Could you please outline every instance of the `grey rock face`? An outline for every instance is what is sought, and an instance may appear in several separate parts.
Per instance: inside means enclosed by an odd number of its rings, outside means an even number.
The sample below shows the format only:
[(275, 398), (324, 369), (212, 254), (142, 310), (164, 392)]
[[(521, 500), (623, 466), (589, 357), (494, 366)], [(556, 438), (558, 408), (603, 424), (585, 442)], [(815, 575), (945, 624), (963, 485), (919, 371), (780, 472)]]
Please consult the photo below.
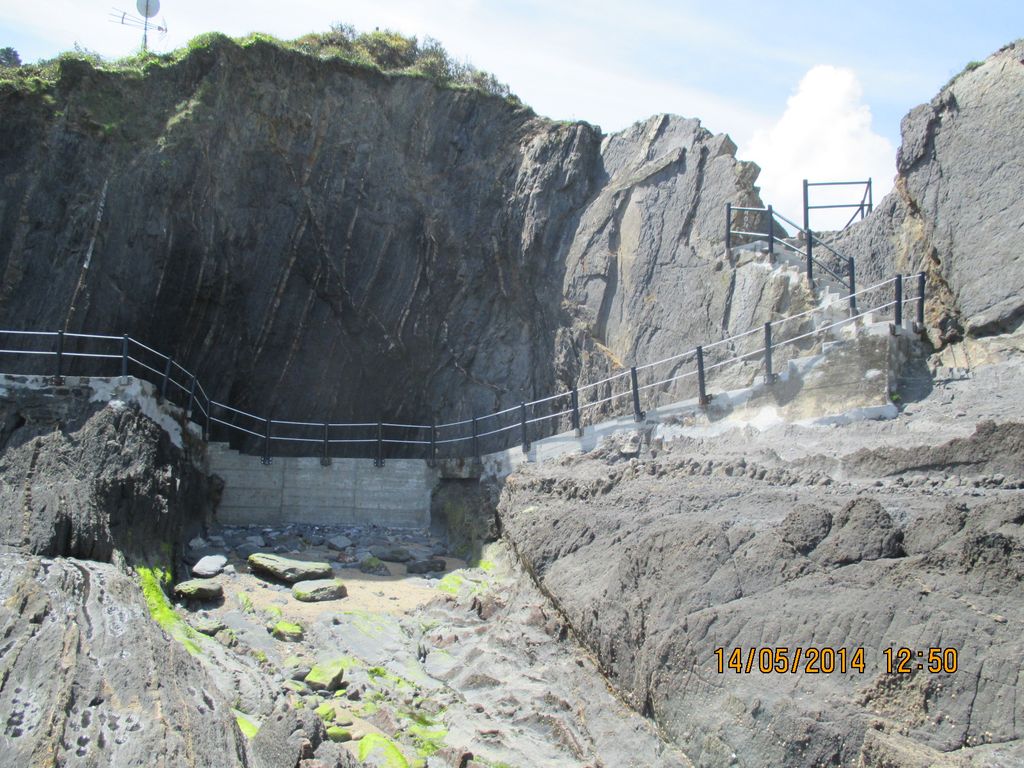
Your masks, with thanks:
[[(210, 482), (190, 460), (188, 454), (177, 449), (164, 431), (133, 407), (105, 407), (83, 420), (78, 416), (70, 424), (54, 412), (51, 431), (0, 454), (0, 475), (8, 480), (0, 485), (0, 508), (9, 511), (0, 517), (0, 543), (37, 555), (77, 557), (109, 562), (117, 550), (136, 563), (168, 565), (166, 543), (183, 540), (185, 532), (199, 527), (210, 504)], [(0, 405), (0, 413), (13, 417), (23, 409), (23, 398), (33, 399), (34, 394), (12, 389)], [(18, 442), (17, 431), (11, 441)]]
[(903, 119), (896, 188), (866, 221), (854, 227), (838, 246), (843, 252), (854, 256), (866, 279), (886, 277), (896, 271), (909, 272), (926, 271), (931, 298), (927, 310), (935, 342), (955, 340), (963, 333), (978, 335), (1014, 330), (1024, 317), (1024, 262), (1022, 258), (1020, 226), (1024, 216), (1024, 43), (1018, 40), (955, 78), (928, 104), (916, 107)]
[(0, 709), (4, 724), (3, 765), (30, 765), (46, 757), (47, 764), (146, 765), (157, 754), (168, 764), (206, 766), (248, 766), (245, 742), (235, 723), (231, 706), (184, 647), (168, 639), (151, 618), (137, 585), (114, 565), (80, 560), (43, 558), (20, 554), (0, 554), (0, 629), (10, 650), (0, 657)]
[[(622, 463), (615, 450), (522, 468), (507, 479), (498, 511), (502, 530), (527, 568), (632, 706), (653, 718), (697, 766), (806, 766), (838, 764), (940, 765), (952, 750), (968, 764), (985, 765), (984, 743), (1002, 744), (1006, 755), (1020, 755), (1024, 742), (1009, 698), (1024, 645), (1017, 627), (1021, 615), (1020, 582), (1024, 577), (1024, 528), (1019, 490), (998, 491), (991, 499), (935, 497), (933, 492), (891, 489), (874, 496), (872, 480), (819, 486), (820, 467), (778, 461), (768, 473), (752, 462), (717, 457), (714, 440), (703, 440), (696, 459), (687, 443)], [(725, 663), (734, 648), (806, 649), (812, 647), (865, 648), (864, 674), (747, 673), (717, 669), (716, 649), (723, 649)], [(908, 466), (930, 467), (931, 477), (973, 477), (978, 465), (962, 461), (976, 445), (980, 466), (1000, 451), (996, 436), (1012, 441), (1017, 424), (980, 427), (975, 436), (942, 444), (877, 449), (879, 462), (891, 454)], [(961, 659), (972, 657), (978, 665), (949, 674), (887, 675), (882, 649), (955, 646)], [(990, 678), (982, 669), (1004, 669), (1008, 662), (1013, 669)], [(868, 466), (868, 451), (861, 451), (856, 462)], [(716, 468), (732, 461), (732, 474)]]
[[(369, 413), (395, 419), (460, 418), (548, 394), (622, 363), (707, 340), (732, 329), (740, 302), (731, 268), (721, 260), (723, 205), (757, 203), (754, 165), (737, 162), (728, 136), (713, 136), (696, 121), (661, 115), (610, 137), (588, 124), (556, 124), (494, 97), (440, 87), (421, 78), (390, 77), (262, 44), (241, 48), (223, 39), (162, 70), (160, 77), (129, 78), (64, 61), (53, 107), (41, 96), (0, 93), (0, 135), (9, 203), (0, 209), (0, 323), (7, 326), (127, 331), (199, 372), (212, 397), (260, 413), (364, 421)], [(100, 109), (120, 117), (112, 131), (96, 129)]]
[(382, 560), (399, 563), (408, 561), (412, 559), (412, 556), (406, 547), (387, 545), (376, 545), (370, 547), (369, 551), (374, 556)]

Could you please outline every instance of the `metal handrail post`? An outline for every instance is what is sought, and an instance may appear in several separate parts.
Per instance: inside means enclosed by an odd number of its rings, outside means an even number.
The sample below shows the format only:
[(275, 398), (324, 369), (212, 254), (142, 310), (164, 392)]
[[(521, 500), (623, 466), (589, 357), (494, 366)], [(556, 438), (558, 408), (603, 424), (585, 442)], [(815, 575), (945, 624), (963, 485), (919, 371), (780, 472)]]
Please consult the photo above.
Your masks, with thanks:
[(437, 443), (436, 430), (436, 424), (432, 423), (430, 427), (430, 438), (429, 453), (428, 466), (432, 467), (436, 466)]
[(918, 333), (924, 333), (925, 329), (925, 300), (926, 278), (925, 272), (918, 272), (918, 291), (917, 314), (917, 321), (919, 326)]
[(322, 445), (321, 466), (327, 466), (330, 464), (329, 449), (329, 422), (324, 422), (322, 426)]
[(129, 338), (128, 334), (123, 334), (122, 339), (121, 381), (122, 385), (127, 384), (127, 380), (129, 373)]
[(851, 318), (858, 316), (856, 290), (855, 261), (853, 257), (848, 257), (847, 262), (849, 281), (849, 291), (850, 289), (849, 304)]
[(479, 445), (479, 433), (478, 420), (476, 416), (472, 416), (472, 447), (474, 459), (479, 462), (481, 455)]
[(583, 431), (580, 424), (580, 415), (578, 389), (574, 386), (571, 392), (571, 425), (574, 431), (575, 437), (581, 437)]
[(769, 264), (774, 264), (774, 216), (772, 204), (767, 206), (768, 226), (768, 252)]
[(64, 384), (63, 369), (64, 339), (64, 331), (60, 329), (57, 333), (56, 352), (57, 359), (56, 364), (56, 373), (52, 380), (53, 385), (60, 385)]
[(264, 465), (268, 465), (272, 464), (272, 459), (270, 455), (270, 445), (271, 439), (272, 419), (268, 416), (265, 421), (265, 430), (264, 451), (260, 462)]
[(870, 176), (867, 181), (868, 191), (868, 199), (867, 212), (868, 214), (872, 213), (873, 209), (873, 188), (872, 179)]
[(207, 397), (207, 405), (205, 410), (206, 414), (206, 417), (204, 421), (202, 438), (204, 443), (208, 443), (211, 435), (211, 418), (212, 406), (211, 401)]
[(526, 410), (526, 406), (525, 402), (521, 402), (520, 409), (520, 420), (522, 443), (522, 451), (524, 454), (529, 452), (531, 445), (528, 436), (528, 430)]
[(726, 216), (725, 239), (725, 248), (727, 256), (730, 256), (731, 248), (731, 229), (732, 207), (731, 203), (727, 202), (726, 205)]
[(804, 228), (804, 232), (806, 247), (806, 267), (808, 284), (813, 286), (813, 235), (810, 227), (809, 214), (808, 180), (804, 178), (803, 183)]
[(632, 397), (634, 416), (634, 421), (638, 423), (642, 422), (645, 417), (645, 412), (641, 410), (640, 401), (640, 396), (637, 373), (637, 369), (634, 365), (630, 370), (631, 378)]
[(171, 369), (173, 364), (173, 357), (168, 357), (167, 362), (166, 363), (160, 390), (160, 399), (165, 400), (167, 396), (168, 383), (170, 378)]
[(384, 466), (383, 431), (383, 426), (382, 419), (378, 419), (377, 427), (376, 450), (376, 456), (374, 460), (374, 466), (379, 468)]
[(704, 361), (703, 346), (696, 346), (696, 354), (698, 378), (698, 384), (699, 404), (702, 406), (707, 405), (710, 401), (706, 391), (706, 385)]
[(773, 371), (772, 354), (772, 333), (771, 322), (764, 323), (764, 350), (765, 372), (765, 384), (772, 384), (775, 380), (775, 375)]
[(894, 288), (895, 294), (894, 298), (895, 302), (894, 309), (894, 331), (898, 331), (903, 324), (903, 279), (901, 274), (897, 274), (895, 279)]
[(190, 420), (192, 418), (195, 395), (197, 384), (197, 378), (195, 374), (192, 374), (186, 411), (186, 418)]

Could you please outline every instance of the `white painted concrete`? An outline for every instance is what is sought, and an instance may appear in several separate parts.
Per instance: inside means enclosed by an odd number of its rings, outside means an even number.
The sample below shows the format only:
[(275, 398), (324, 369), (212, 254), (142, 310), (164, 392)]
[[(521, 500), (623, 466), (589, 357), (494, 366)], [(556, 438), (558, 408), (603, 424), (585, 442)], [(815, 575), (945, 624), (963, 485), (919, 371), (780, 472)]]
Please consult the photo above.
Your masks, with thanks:
[(219, 523), (234, 525), (265, 525), (287, 523), (327, 525), (362, 525), (375, 524), (392, 528), (420, 528), (429, 526), (431, 494), (439, 474), (422, 460), (404, 459), (389, 459), (383, 467), (376, 467), (370, 459), (334, 459), (325, 467), (318, 458), (300, 457), (275, 457), (270, 465), (262, 464), (260, 457), (241, 454), (222, 443), (211, 443), (208, 448), (208, 469), (226, 482), (216, 514)]

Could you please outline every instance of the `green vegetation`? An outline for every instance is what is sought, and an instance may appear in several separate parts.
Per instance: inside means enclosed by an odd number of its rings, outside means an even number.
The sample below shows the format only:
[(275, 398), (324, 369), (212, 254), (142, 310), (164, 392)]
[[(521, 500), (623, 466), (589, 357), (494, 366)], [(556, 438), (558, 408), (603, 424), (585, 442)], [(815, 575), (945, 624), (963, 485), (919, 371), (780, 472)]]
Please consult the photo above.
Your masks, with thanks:
[(194, 655), (202, 655), (200, 644), (202, 636), (186, 623), (175, 611), (169, 601), (164, 590), (171, 585), (170, 569), (140, 566), (135, 568), (145, 600), (151, 616), (165, 632), (184, 646), (188, 652)]
[(298, 624), (282, 620), (275, 623), (271, 629), (272, 636), (278, 640), (287, 641), (297, 641), (303, 639), (303, 628)]
[(240, 609), (245, 613), (250, 614), (255, 613), (255, 608), (250, 597), (243, 593), (237, 593), (236, 599)]
[(11, 85), (20, 90), (31, 92), (45, 90), (61, 76), (62, 66), (84, 61), (95, 70), (140, 76), (155, 69), (171, 67), (191, 55), (200, 55), (216, 45), (237, 45), (243, 48), (269, 46), (282, 50), (298, 52), (325, 61), (340, 61), (360, 68), (396, 75), (427, 78), (445, 87), (480, 91), (506, 100), (517, 105), (521, 103), (494, 75), (453, 59), (436, 39), (426, 38), (422, 41), (390, 30), (359, 33), (351, 25), (337, 23), (327, 33), (312, 33), (288, 42), (263, 33), (256, 33), (234, 40), (218, 32), (205, 33), (190, 40), (184, 47), (165, 54), (143, 51), (115, 60), (105, 60), (100, 55), (79, 46), (52, 59), (21, 66), (17, 52), (9, 48), (0, 49), (0, 87)]
[(12, 68), (21, 66), (21, 60), (17, 51), (11, 47), (5, 47), (0, 50), (0, 68)]
[(409, 768), (408, 762), (395, 743), (383, 735), (375, 733), (368, 733), (360, 740), (357, 757), (362, 761), (367, 761), (372, 757), (378, 760), (375, 764), (388, 768)]
[(344, 742), (352, 740), (351, 732), (347, 729), (337, 725), (333, 725), (326, 728), (326, 732), (329, 739), (334, 742)]
[(454, 595), (458, 595), (465, 581), (465, 579), (459, 571), (453, 571), (441, 579), (437, 585), (437, 590)]
[(249, 739), (254, 738), (258, 731), (258, 726), (244, 713), (236, 709), (233, 709), (236, 721), (242, 733)]
[(967, 63), (965, 67), (958, 73), (953, 76), (946, 84), (943, 88), (943, 90), (951, 86), (961, 77), (965, 74), (980, 68), (985, 62), (975, 60)]
[(336, 711), (334, 705), (328, 701), (316, 708), (315, 712), (321, 719), (324, 723), (332, 723), (336, 716)]

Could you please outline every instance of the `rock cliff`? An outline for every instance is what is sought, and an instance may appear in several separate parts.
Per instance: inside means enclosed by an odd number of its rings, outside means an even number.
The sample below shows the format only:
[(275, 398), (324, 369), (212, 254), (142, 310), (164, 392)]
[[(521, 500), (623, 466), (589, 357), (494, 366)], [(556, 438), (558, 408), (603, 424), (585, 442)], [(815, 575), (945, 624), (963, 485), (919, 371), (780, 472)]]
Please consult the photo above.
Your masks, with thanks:
[(864, 279), (885, 278), (895, 272), (927, 272), (930, 298), (928, 309), (932, 338), (937, 344), (957, 340), (965, 334), (976, 336), (1011, 331), (1019, 327), (1024, 314), (1024, 264), (1021, 254), (1021, 227), (1024, 222), (1024, 155), (1021, 151), (1021, 136), (1024, 131), (1024, 41), (1018, 40), (958, 75), (930, 102), (912, 109), (904, 119), (895, 190), (881, 202), (872, 215), (840, 238), (839, 249), (855, 257)]
[(0, 88), (0, 178), (0, 326), (131, 333), (197, 371), (215, 399), (282, 418), (423, 419), (467, 416), (547, 394), (615, 365), (674, 351), (732, 330), (738, 305), (765, 317), (773, 308), (756, 285), (744, 294), (722, 254), (723, 203), (757, 204), (756, 166), (736, 161), (729, 137), (712, 135), (696, 121), (661, 115), (610, 137), (591, 125), (552, 122), (501, 98), (287, 50), (260, 40), (243, 45), (213, 37), (173, 63), (152, 63), (141, 73), (112, 72), (80, 60), (63, 59), (53, 84)]

